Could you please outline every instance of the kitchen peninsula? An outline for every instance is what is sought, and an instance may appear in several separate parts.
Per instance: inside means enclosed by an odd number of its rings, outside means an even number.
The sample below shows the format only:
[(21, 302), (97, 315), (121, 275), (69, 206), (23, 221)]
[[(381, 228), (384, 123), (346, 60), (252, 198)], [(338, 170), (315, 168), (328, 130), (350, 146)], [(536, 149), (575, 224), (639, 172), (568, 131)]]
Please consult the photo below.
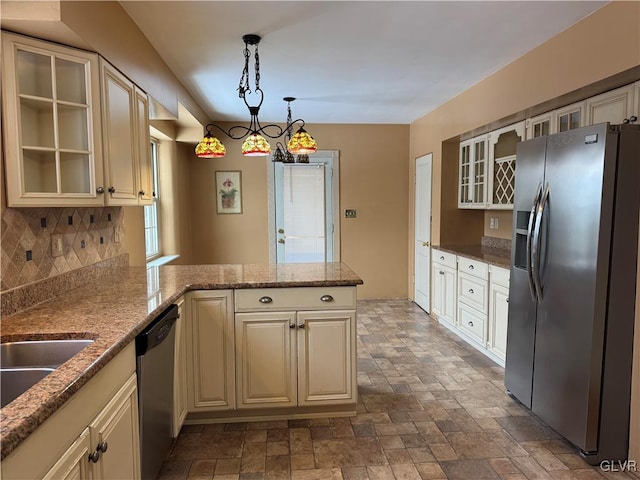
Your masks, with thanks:
[[(223, 321), (232, 327), (226, 340), (232, 351), (226, 353), (232, 364), (225, 367), (234, 373), (227, 378), (228, 404), (222, 408), (205, 408), (189, 392), (189, 414), (196, 413), (201, 422), (208, 412), (224, 410), (227, 417), (259, 407), (261, 416), (268, 415), (270, 407), (289, 407), (290, 414), (309, 405), (326, 408), (333, 412), (346, 405), (354, 414), (357, 401), (355, 335), (356, 285), (364, 283), (350, 268), (341, 263), (246, 265), (210, 265), (145, 267), (108, 267), (99, 280), (65, 292), (49, 300), (2, 319), (2, 342), (25, 340), (84, 338), (95, 341), (0, 411), (0, 422), (3, 465), (28, 444), (34, 432), (69, 406), (77, 396), (115, 362), (132, 349), (132, 341), (154, 318), (172, 304), (184, 302), (186, 312), (182, 316), (189, 344), (182, 354), (188, 356), (197, 351), (199, 338), (192, 332), (205, 324), (200, 323), (207, 310), (199, 310), (199, 303), (208, 297), (226, 300), (222, 310), (231, 316)], [(279, 315), (287, 319), (286, 325), (280, 324), (280, 337), (286, 332), (291, 351), (282, 357), (291, 357), (291, 372), (299, 371), (298, 378), (285, 382), (299, 387), (293, 398), (281, 404), (272, 398), (266, 403), (250, 394), (255, 391), (250, 372), (263, 372), (242, 360), (250, 355), (233, 355), (240, 348), (253, 348), (249, 339), (277, 339)], [(329, 364), (346, 368), (342, 375), (324, 375), (341, 378), (346, 392), (332, 392), (329, 384), (317, 385), (301, 376), (303, 372), (322, 368), (317, 350), (326, 356), (332, 348), (335, 352)], [(187, 373), (189, 388), (193, 389), (193, 381), (202, 388), (202, 374), (209, 367), (197, 365), (198, 358), (189, 358), (185, 364), (196, 371)], [(59, 457), (81, 432), (62, 432), (54, 449)], [(250, 326), (262, 322), (271, 325), (271, 329), (261, 329), (259, 335), (253, 335)], [(310, 351), (309, 343), (330, 339), (332, 345), (315, 345), (317, 352)], [(197, 330), (199, 335), (210, 334), (213, 330)], [(302, 367), (300, 357), (304, 357), (307, 363)], [(307, 397), (301, 395), (305, 386)]]

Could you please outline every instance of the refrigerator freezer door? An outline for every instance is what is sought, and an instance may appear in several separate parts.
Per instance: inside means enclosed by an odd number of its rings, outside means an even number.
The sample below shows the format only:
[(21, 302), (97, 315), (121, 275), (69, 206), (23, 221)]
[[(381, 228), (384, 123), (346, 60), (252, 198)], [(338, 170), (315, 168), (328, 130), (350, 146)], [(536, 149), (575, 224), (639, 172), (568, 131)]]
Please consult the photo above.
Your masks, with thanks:
[(605, 158), (606, 123), (569, 131), (548, 137), (546, 159), (545, 181), (549, 186), (548, 198), (544, 210), (537, 247), (540, 255), (539, 282), (542, 287), (537, 312), (532, 403), (531, 409), (555, 430), (585, 452), (595, 451), (598, 447), (597, 441), (599, 417), (608, 269), (615, 166), (616, 158)]
[(517, 155), (513, 227), (512, 262), (509, 298), (509, 320), (507, 338), (505, 377), (505, 385), (508, 391), (527, 407), (531, 407), (536, 316), (536, 304), (530, 293), (533, 285), (527, 265), (530, 252), (527, 243), (533, 223), (531, 213), (535, 211), (534, 205), (539, 200), (540, 188), (544, 179), (544, 171), (546, 151), (546, 137), (540, 137), (517, 145)]

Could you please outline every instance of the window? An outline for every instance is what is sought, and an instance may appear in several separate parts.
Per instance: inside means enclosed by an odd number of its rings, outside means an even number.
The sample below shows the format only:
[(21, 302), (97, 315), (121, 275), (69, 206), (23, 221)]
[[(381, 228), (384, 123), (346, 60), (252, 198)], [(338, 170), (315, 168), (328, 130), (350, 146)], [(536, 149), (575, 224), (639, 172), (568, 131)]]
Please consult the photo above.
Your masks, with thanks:
[(144, 206), (145, 236), (145, 245), (147, 261), (152, 260), (160, 256), (161, 252), (159, 234), (159, 219), (158, 204), (159, 200), (158, 185), (158, 170), (157, 166), (158, 154), (158, 141), (152, 138), (151, 145), (152, 168), (153, 190), (153, 201), (152, 205)]

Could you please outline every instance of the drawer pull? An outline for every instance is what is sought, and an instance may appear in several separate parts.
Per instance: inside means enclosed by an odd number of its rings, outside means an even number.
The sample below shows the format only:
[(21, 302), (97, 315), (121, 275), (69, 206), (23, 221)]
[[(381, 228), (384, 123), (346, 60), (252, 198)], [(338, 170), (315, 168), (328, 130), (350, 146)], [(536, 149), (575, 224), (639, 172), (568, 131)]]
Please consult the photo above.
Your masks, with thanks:
[(474, 294), (474, 290), (473, 289), (469, 289), (468, 291), (470, 294)]
[(469, 265), (468, 268), (468, 269), (473, 270), (474, 270), (474, 266), (473, 265)]
[(260, 303), (265, 304), (269, 304), (273, 302), (273, 300), (271, 297), (267, 296), (264, 296), (259, 299), (259, 301)]
[(440, 260), (445, 260), (445, 257), (444, 256), (440, 256)]
[(440, 276), (441, 275), (444, 275), (446, 273), (443, 271), (439, 271)]
[(474, 325), (472, 321), (469, 321), (468, 324), (469, 326), (473, 327)]
[(305, 328), (305, 323), (300, 323), (299, 325), (298, 323), (298, 328), (303, 329)]
[(509, 299), (508, 296), (506, 299), (506, 303), (509, 303)]
[(295, 323), (290, 323), (289, 326), (290, 329), (295, 329), (296, 326)]
[(333, 302), (334, 300), (334, 298), (330, 295), (322, 295), (320, 298), (321, 301), (324, 302)]

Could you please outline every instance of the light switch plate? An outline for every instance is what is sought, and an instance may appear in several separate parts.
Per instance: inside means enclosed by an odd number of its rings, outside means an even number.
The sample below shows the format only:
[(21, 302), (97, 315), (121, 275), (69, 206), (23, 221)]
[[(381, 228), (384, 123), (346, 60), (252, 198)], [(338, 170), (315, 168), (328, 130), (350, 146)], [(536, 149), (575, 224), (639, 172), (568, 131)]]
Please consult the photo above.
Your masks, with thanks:
[(58, 257), (63, 255), (63, 242), (62, 235), (60, 234), (54, 234), (56, 235), (51, 235), (51, 241), (52, 257)]
[(356, 218), (357, 216), (357, 210), (355, 209), (345, 209), (345, 218)]

